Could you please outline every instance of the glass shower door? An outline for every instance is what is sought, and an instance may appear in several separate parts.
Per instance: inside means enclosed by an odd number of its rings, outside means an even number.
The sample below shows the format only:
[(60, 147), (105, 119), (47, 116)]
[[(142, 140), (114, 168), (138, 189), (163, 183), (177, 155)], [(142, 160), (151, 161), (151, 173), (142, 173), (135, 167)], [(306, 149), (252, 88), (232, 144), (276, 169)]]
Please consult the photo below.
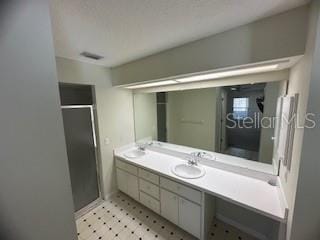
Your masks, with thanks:
[(98, 199), (100, 195), (99, 190), (99, 186), (97, 170), (96, 153), (96, 145), (92, 106), (78, 106), (62, 106), (62, 111), (67, 151), (73, 196), (75, 211), (78, 211)]

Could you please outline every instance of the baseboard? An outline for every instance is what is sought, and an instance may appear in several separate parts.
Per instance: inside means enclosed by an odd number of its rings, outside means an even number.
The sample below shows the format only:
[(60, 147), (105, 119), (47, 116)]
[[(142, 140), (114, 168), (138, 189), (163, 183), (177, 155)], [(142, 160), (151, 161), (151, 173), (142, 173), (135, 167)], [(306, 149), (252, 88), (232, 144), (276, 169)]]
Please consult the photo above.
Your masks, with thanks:
[(268, 240), (268, 238), (264, 235), (258, 232), (253, 229), (247, 227), (238, 222), (231, 219), (220, 214), (216, 214), (216, 219), (217, 219), (236, 228), (242, 231), (243, 232), (248, 234), (260, 240)]
[(102, 198), (100, 197), (88, 205), (81, 209), (75, 213), (75, 218), (77, 219), (81, 217), (99, 205), (104, 201), (108, 200), (109, 199), (113, 196), (118, 193), (118, 191), (114, 191), (106, 195)]
[(106, 200), (110, 199), (110, 198), (115, 195), (120, 191), (116, 190), (116, 191), (111, 192), (103, 196), (105, 197), (102, 199)]
[(94, 201), (83, 208), (76, 212), (75, 213), (75, 218), (78, 219), (93, 209), (99, 205), (100, 205), (103, 200), (100, 197)]

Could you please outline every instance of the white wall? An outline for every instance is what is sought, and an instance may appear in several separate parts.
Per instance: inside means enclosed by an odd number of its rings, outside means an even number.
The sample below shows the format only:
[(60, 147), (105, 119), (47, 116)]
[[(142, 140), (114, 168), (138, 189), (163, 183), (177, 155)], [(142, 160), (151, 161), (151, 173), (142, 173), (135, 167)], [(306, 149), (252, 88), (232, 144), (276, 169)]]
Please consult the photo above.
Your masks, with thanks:
[(150, 137), (154, 140), (158, 140), (157, 133), (157, 104), (156, 93), (137, 93), (133, 95), (134, 109), (135, 132), (135, 140), (139, 140)]
[(315, 48), (311, 70), (311, 75), (308, 101), (307, 106), (307, 113), (313, 113), (316, 117), (316, 127), (312, 129), (305, 128), (301, 154), (301, 159), (294, 209), (294, 215), (292, 221), (292, 228), (291, 239), (295, 240), (306, 239), (304, 240), (320, 239), (320, 212), (318, 206), (320, 202), (320, 191), (319, 187), (320, 179), (319, 143), (320, 135), (320, 123), (319, 119), (320, 113), (319, 107), (320, 99), (320, 71), (319, 67), (320, 63), (320, 20), (319, 16), (320, 12), (320, 2), (315, 0), (314, 5), (315, 16), (316, 14), (318, 16), (316, 30), (316, 37)]
[[(116, 190), (116, 185), (114, 173), (113, 154), (113, 149), (120, 146), (127, 144), (134, 141), (134, 130), (133, 107), (133, 97), (131, 91), (112, 87), (111, 82), (109, 69), (101, 66), (56, 57), (57, 66), (58, 80), (63, 83), (84, 84), (89, 84), (95, 87), (98, 122), (99, 140), (100, 156), (102, 175), (102, 190), (105, 197), (106, 197), (114, 191)], [(105, 138), (110, 138), (110, 144), (105, 146), (104, 142)]]
[[(280, 171), (282, 183), (289, 205), (289, 217), (287, 229), (288, 232), (287, 239), (294, 240), (309, 240), (320, 239), (320, 231), (319, 227), (320, 221), (320, 213), (318, 209), (318, 205), (320, 201), (320, 193), (318, 185), (320, 181), (319, 150), (319, 141), (320, 137), (319, 130), (319, 122), (318, 120), (316, 129), (296, 129), (293, 149), (292, 166), (289, 172), (282, 166)], [(303, 60), (292, 69), (288, 92), (292, 94), (295, 93), (300, 93), (300, 97), (298, 109), (300, 116), (300, 123), (303, 123), (304, 112), (311, 112), (319, 115), (319, 90), (320, 88), (319, 83), (320, 75), (319, 70), (320, 58), (320, 18), (319, 20), (320, 5), (320, 1), (313, 1), (311, 11), (308, 30), (308, 38), (306, 54)]]
[(270, 17), (221, 33), (156, 54), (111, 69), (113, 85), (129, 84), (130, 83), (156, 79), (183, 74), (216, 69), (281, 58), (299, 55), (303, 54), (305, 49), (306, 33), (306, 29), (308, 14), (308, 6), (303, 6), (284, 13)]
[[(172, 92), (168, 92), (167, 115), (168, 137), (168, 142), (212, 151), (215, 151), (215, 134), (216, 128), (215, 124), (216, 118), (216, 99), (217, 97), (216, 88), (210, 88), (208, 89), (198, 89)], [(196, 122), (203, 121), (203, 123), (189, 123), (191, 122)], [(188, 122), (182, 122), (183, 119)]]
[[(300, 124), (304, 125), (304, 116), (307, 110), (309, 86), (311, 75), (311, 67), (313, 63), (313, 58), (315, 47), (315, 38), (317, 33), (319, 9), (319, 2), (313, 0), (308, 27), (308, 36), (305, 57), (291, 69), (288, 88), (288, 94), (292, 94), (299, 93), (299, 98), (298, 109), (299, 117), (298, 119)], [(304, 231), (298, 232), (296, 230), (303, 229), (305, 225), (311, 224), (310, 227), (314, 226), (315, 222), (310, 223), (307, 219), (303, 218), (306, 221), (300, 226), (293, 226), (293, 218), (299, 218), (299, 216), (294, 210), (300, 166), (302, 166), (307, 161), (311, 161), (307, 158), (301, 158), (301, 154), (304, 135), (304, 129), (296, 129), (294, 138), (291, 170), (287, 171), (285, 167), (281, 164), (280, 171), (280, 177), (283, 188), (289, 207), (289, 215), (287, 227), (287, 239), (294, 240), (292, 239), (302, 240), (300, 239), (309, 240), (319, 239), (317, 238), (309, 238), (300, 234), (308, 234)], [(309, 156), (312, 160), (318, 155), (317, 147), (312, 151), (313, 156)], [(319, 193), (312, 185), (304, 187), (307, 188), (313, 189)], [(314, 205), (310, 205), (312, 208), (318, 205), (319, 202), (314, 202)], [(315, 88), (315, 91), (319, 91), (319, 88)], [(296, 236), (291, 234), (295, 231)], [(317, 139), (314, 144), (319, 141)], [(318, 68), (318, 65), (313, 67)], [(315, 185), (315, 182), (310, 183)], [(312, 81), (319, 81), (315, 79)]]
[(70, 180), (61, 113), (59, 103), (58, 83), (56, 74), (48, 2), (43, 0), (8, 0), (1, 1), (0, 12), (0, 74), (0, 107), (1, 111), (0, 132), (0, 239), (7, 240), (77, 240)]
[[(286, 81), (280, 81), (278, 82), (271, 82), (266, 84), (264, 91), (265, 98), (264, 103), (264, 110), (263, 117), (271, 119), (276, 116), (277, 101), (279, 96), (285, 95), (286, 90), (285, 85), (286, 87)], [(272, 164), (274, 141), (270, 140), (275, 136), (274, 129), (274, 124), (270, 127), (261, 128), (260, 144), (259, 157), (260, 162)], [(264, 123), (268, 125), (268, 120)]]

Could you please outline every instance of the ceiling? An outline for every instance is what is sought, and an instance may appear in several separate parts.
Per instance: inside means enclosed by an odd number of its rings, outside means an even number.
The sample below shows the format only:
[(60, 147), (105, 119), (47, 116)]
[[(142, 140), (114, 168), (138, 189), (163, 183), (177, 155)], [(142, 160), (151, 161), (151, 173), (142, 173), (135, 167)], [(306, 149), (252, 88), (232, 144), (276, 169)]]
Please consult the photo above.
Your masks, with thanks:
[[(119, 65), (192, 41), (217, 33), (269, 16), (306, 4), (310, 0), (89, 0), (51, 0), (51, 10), (55, 50), (57, 56), (104, 65), (110, 67)], [(104, 56), (103, 60), (93, 61), (79, 55), (83, 50)]]

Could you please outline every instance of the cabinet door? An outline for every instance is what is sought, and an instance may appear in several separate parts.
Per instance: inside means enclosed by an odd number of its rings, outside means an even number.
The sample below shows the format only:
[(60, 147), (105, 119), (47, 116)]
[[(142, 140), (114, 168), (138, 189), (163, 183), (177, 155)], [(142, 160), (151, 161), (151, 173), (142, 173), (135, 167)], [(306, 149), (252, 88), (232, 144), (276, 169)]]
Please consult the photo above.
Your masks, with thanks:
[(178, 196), (174, 194), (163, 189), (161, 189), (161, 195), (160, 199), (161, 205), (161, 215), (165, 218), (174, 223), (177, 225), (178, 225), (179, 215), (178, 216), (179, 210), (178, 205), (179, 203)]
[(128, 189), (128, 179), (127, 175), (129, 175), (124, 171), (122, 170), (117, 168), (116, 171), (117, 177), (117, 181), (118, 189), (123, 192), (126, 193), (127, 193)]
[(190, 233), (198, 238), (200, 238), (201, 226), (201, 207), (198, 205), (182, 198), (179, 198), (179, 226), (186, 231)]
[(127, 194), (136, 200), (139, 200), (139, 196), (138, 181), (138, 177), (135, 176), (131, 174), (127, 174), (128, 178), (127, 176)]

